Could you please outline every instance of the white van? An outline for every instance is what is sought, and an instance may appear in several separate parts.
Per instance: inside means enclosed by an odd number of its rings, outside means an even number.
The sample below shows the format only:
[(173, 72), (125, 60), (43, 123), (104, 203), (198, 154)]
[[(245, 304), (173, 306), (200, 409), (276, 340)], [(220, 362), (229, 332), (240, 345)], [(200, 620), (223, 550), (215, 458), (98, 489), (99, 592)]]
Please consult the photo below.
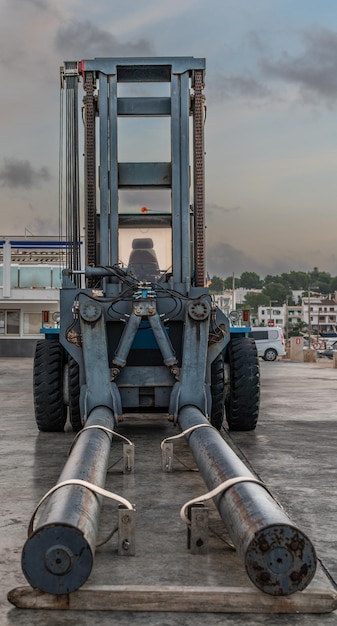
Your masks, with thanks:
[(280, 356), (285, 356), (286, 352), (283, 331), (281, 327), (253, 327), (248, 336), (254, 338), (257, 346), (258, 356), (262, 357), (266, 361), (275, 361)]

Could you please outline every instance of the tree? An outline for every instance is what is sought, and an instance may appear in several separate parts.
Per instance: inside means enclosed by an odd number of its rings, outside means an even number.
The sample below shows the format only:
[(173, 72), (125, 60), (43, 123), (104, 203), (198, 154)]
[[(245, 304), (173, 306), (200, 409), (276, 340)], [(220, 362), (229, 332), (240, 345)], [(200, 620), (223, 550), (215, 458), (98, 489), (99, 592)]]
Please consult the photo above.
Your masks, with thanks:
[(258, 289), (262, 288), (263, 284), (263, 282), (257, 273), (253, 272), (246, 271), (241, 274), (240, 281), (240, 287), (246, 288), (249, 289)]
[(303, 321), (299, 320), (298, 322), (292, 325), (288, 324), (288, 335), (289, 337), (293, 336), (297, 336), (306, 334), (308, 327), (308, 325)]
[(285, 275), (267, 275), (264, 280), (264, 284), (265, 286), (268, 284), (272, 283), (276, 283), (284, 285), (284, 287), (289, 288), (288, 285), (288, 280), (283, 276)]
[(264, 286), (270, 283), (271, 283), (275, 282), (276, 278), (275, 276), (268, 274), (267, 274), (264, 279)]
[(270, 301), (269, 297), (262, 293), (258, 294), (251, 293), (247, 293), (245, 297), (244, 303), (241, 308), (248, 308), (255, 312), (257, 312), (258, 306), (268, 306)]
[(309, 277), (307, 273), (303, 271), (295, 271), (293, 270), (288, 273), (281, 273), (282, 282), (288, 285), (290, 290), (303, 290), (308, 287)]
[[(233, 287), (233, 276), (228, 276), (224, 281), (225, 290), (226, 289), (232, 289)], [(234, 277), (234, 287), (237, 288), (241, 287), (241, 283), (240, 278)]]
[(222, 293), (222, 292), (224, 288), (224, 280), (218, 276), (214, 275), (211, 279), (211, 283), (209, 288), (211, 293), (215, 294)]
[[(264, 294), (269, 297), (269, 302), (263, 302), (262, 304), (268, 305), (272, 299), (278, 305), (282, 305), (285, 301), (287, 297), (289, 302), (292, 290), (307, 292), (310, 285), (311, 293), (318, 292), (325, 295), (337, 293), (337, 276), (333, 278), (329, 272), (320, 271), (318, 267), (314, 267), (310, 272), (292, 270), (289, 272), (284, 272), (279, 275), (267, 274), (263, 280), (256, 272), (246, 271), (242, 273), (240, 278), (234, 277), (234, 288), (243, 287), (249, 289), (257, 289), (262, 287)], [(233, 275), (223, 278), (213, 275), (210, 287), (210, 292), (214, 294), (220, 293), (225, 289), (231, 290), (233, 287)]]
[(285, 301), (288, 294), (288, 287), (282, 283), (278, 282), (269, 282), (262, 290), (263, 295), (267, 296), (269, 302), (273, 301), (273, 305), (274, 304), (281, 306)]
[(314, 267), (313, 270), (309, 274), (309, 278), (308, 287), (310, 286), (312, 290), (318, 291), (324, 294), (328, 294), (332, 291), (331, 286), (332, 279), (330, 273), (326, 272), (319, 271), (318, 267)]
[(331, 279), (330, 287), (331, 293), (335, 293), (337, 290), (337, 277), (335, 277)]

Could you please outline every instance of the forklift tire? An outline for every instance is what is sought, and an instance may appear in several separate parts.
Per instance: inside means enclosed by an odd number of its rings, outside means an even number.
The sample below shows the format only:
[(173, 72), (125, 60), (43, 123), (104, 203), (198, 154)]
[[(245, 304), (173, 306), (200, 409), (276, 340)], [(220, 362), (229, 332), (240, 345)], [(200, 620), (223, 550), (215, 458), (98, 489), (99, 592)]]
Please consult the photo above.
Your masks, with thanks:
[(254, 339), (246, 337), (236, 337), (231, 339), (227, 348), (230, 376), (230, 390), (228, 395), (225, 400), (226, 419), (228, 424), (229, 430), (236, 431), (247, 431), (254, 430), (256, 426), (259, 412), (260, 386), (259, 361), (256, 346)]
[(67, 413), (67, 408), (63, 399), (63, 382), (64, 350), (58, 340), (50, 339), (44, 339), (37, 342), (34, 359), (33, 372), (33, 383), (35, 414), (36, 422), (39, 430), (46, 432), (62, 432), (66, 423)]
[(83, 426), (82, 424), (81, 417), (79, 399), (80, 394), (79, 373), (79, 366), (75, 359), (69, 356), (68, 363), (68, 383), (69, 405), (69, 418), (73, 431), (77, 432), (81, 430)]
[(224, 364), (223, 355), (221, 352), (216, 358), (211, 365), (211, 386), (212, 406), (210, 418), (211, 425), (215, 427), (219, 432), (223, 424), (224, 416)]

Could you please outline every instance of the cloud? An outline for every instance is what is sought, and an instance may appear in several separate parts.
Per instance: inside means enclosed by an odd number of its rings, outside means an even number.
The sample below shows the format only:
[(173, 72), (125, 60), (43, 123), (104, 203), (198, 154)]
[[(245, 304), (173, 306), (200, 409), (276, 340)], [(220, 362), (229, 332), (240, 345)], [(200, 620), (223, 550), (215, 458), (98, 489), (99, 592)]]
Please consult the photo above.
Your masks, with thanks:
[(50, 6), (48, 2), (45, 0), (26, 0), (26, 4), (31, 5), (37, 9), (40, 10), (50, 11)]
[(262, 36), (262, 34), (258, 32), (254, 31), (249, 31), (246, 36), (248, 44), (255, 50), (260, 53), (264, 53), (264, 54), (269, 50), (268, 41), (264, 32)]
[(125, 10), (122, 16), (114, 16), (113, 24), (116, 32), (120, 35), (128, 34), (128, 36), (133, 32), (150, 28), (160, 28), (162, 23), (166, 28), (170, 28), (170, 19), (181, 19), (180, 15), (188, 14), (195, 5), (196, 9), (201, 0), (170, 0), (170, 2), (158, 2), (158, 0), (142, 0), (140, 3), (139, 0), (132, 5), (132, 3), (124, 3)]
[(254, 259), (246, 255), (243, 251), (236, 248), (226, 242), (217, 243), (209, 246), (207, 246), (207, 271), (212, 275), (217, 275), (221, 277), (227, 277), (235, 273), (236, 276), (240, 276), (244, 271), (255, 271), (260, 275), (266, 273), (264, 267)]
[(236, 206), (230, 207), (226, 207), (219, 205), (215, 203), (206, 203), (206, 211), (207, 215), (213, 214), (212, 215), (216, 214), (217, 216), (220, 214), (226, 214), (240, 211), (240, 207)]
[(121, 42), (112, 32), (100, 28), (88, 20), (79, 21), (71, 20), (71, 21), (59, 27), (56, 34), (55, 41), (56, 48), (61, 51), (64, 59), (73, 60), (98, 56), (105, 56), (109, 57), (120, 56), (145, 56), (153, 54), (152, 46), (149, 41), (144, 38), (131, 42)]
[(292, 55), (285, 51), (279, 59), (261, 58), (259, 64), (264, 75), (271, 79), (278, 79), (288, 83), (297, 85), (301, 99), (306, 102), (324, 101), (329, 104), (335, 103), (337, 99), (337, 73), (336, 69), (337, 47), (337, 32), (324, 27), (316, 27), (301, 33), (301, 38), (304, 44), (304, 51), (299, 55)]
[[(207, 245), (207, 270), (210, 275), (215, 275), (225, 278), (234, 274), (238, 278), (244, 271), (254, 271), (262, 278), (269, 274), (276, 275), (294, 270), (299, 270), (308, 271), (315, 264), (319, 267), (325, 267), (325, 262), (320, 251), (315, 256), (310, 249), (308, 256), (299, 251), (295, 255), (291, 250), (287, 250), (285, 255), (279, 258), (266, 255), (266, 259), (261, 261), (257, 258), (247, 255), (244, 250), (237, 248), (226, 242), (215, 242), (217, 243)], [(335, 264), (336, 258), (330, 258), (330, 265)]]
[(237, 99), (245, 99), (250, 101), (263, 100), (269, 98), (272, 94), (271, 90), (258, 79), (251, 75), (236, 75), (224, 76), (218, 75), (210, 77), (207, 83), (207, 95), (210, 100), (217, 101), (223, 101)]
[[(219, 74), (208, 77), (207, 90), (210, 101), (239, 101), (250, 106), (254, 106), (274, 102), (281, 102), (294, 101), (294, 89), (296, 90), (295, 100), (309, 105), (323, 103), (329, 106), (335, 105), (337, 101), (337, 73), (336, 69), (337, 47), (337, 32), (326, 27), (313, 27), (299, 33), (299, 37), (295, 43), (302, 46), (301, 52), (293, 53), (286, 50), (278, 57), (272, 54), (268, 41), (268, 35), (252, 31), (247, 32), (246, 40), (251, 50), (251, 70), (242, 69), (242, 73)], [(276, 83), (281, 81), (293, 89), (288, 94), (283, 90), (281, 94)]]
[(39, 186), (41, 182), (45, 182), (50, 180), (51, 176), (47, 167), (43, 166), (38, 170), (34, 168), (28, 160), (10, 159), (5, 159), (3, 167), (0, 170), (0, 183), (2, 187), (15, 189), (21, 187), (21, 188), (30, 189), (36, 186)]
[(36, 236), (45, 236), (43, 235), (58, 236), (59, 234), (59, 226), (58, 219), (55, 219), (55, 217), (46, 217), (46, 218), (36, 215), (29, 222), (28, 226), (30, 231)]

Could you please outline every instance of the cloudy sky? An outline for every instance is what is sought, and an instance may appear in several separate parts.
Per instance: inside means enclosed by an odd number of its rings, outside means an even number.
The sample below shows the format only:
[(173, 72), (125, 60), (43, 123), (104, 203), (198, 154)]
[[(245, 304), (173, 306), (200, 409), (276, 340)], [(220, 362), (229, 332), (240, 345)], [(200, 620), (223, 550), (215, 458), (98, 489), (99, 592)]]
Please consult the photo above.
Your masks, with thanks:
[(102, 56), (192, 56), (206, 58), (206, 86), (207, 108), (206, 139), (207, 266), (210, 273), (226, 276), (253, 269), (261, 275), (299, 269), (307, 271), (316, 266), (337, 276), (337, 0), (329, 0), (151, 0), (0, 0), (1, 143), (0, 148), (0, 235), (47, 234), (58, 235), (59, 66), (65, 61)]

